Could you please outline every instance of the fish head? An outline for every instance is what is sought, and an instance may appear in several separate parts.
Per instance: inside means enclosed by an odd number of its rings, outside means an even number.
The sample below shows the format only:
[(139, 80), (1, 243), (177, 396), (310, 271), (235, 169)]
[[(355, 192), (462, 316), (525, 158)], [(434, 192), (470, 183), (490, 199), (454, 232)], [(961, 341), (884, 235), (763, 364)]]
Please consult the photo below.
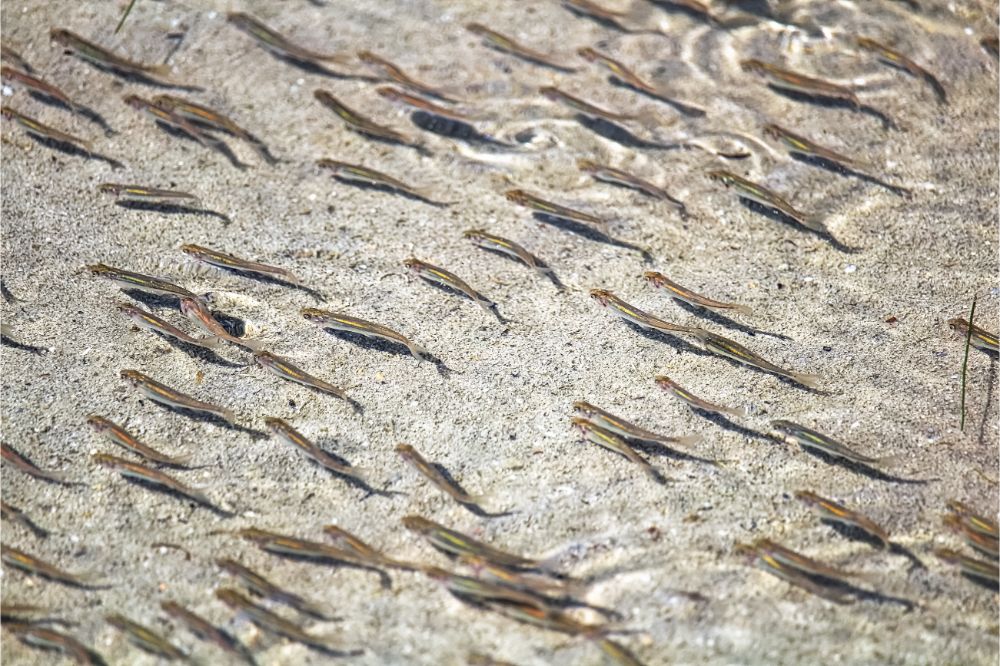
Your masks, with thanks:
[(485, 233), (483, 230), (475, 229), (471, 229), (463, 232), (463, 238), (470, 239), (474, 241), (480, 240), (484, 237)]
[(317, 160), (317, 165), (322, 168), (330, 169), (336, 174), (341, 173), (343, 164), (340, 162), (326, 158), (321, 159)]
[(576, 164), (578, 169), (587, 173), (592, 173), (597, 171), (599, 167), (597, 163), (588, 159), (582, 158), (578, 159)]
[(583, 415), (588, 416), (595, 412), (595, 408), (591, 404), (584, 401), (575, 401), (573, 404), (574, 411)]
[(373, 53), (369, 51), (365, 50), (356, 53), (358, 60), (364, 63), (369, 64), (378, 64), (383, 60)]
[(794, 495), (796, 498), (810, 505), (814, 504), (818, 498), (816, 494), (810, 491), (804, 490), (799, 490), (794, 493)]
[(198, 299), (190, 297), (186, 297), (181, 299), (180, 300), (180, 307), (182, 314), (188, 317), (195, 317), (204, 311), (204, 306)]
[(241, 602), (245, 600), (240, 594), (234, 590), (226, 588), (220, 588), (215, 591), (216, 598), (232, 608), (238, 608), (245, 605)]
[(101, 433), (105, 432), (111, 428), (111, 422), (105, 418), (97, 415), (89, 415), (87, 418), (87, 422), (96, 432)]
[(780, 419), (771, 421), (770, 426), (775, 430), (781, 433), (789, 433), (793, 432), (798, 428), (795, 424), (789, 421)]
[(98, 189), (99, 193), (116, 195), (121, 191), (122, 187), (121, 185), (113, 183), (103, 183), (98, 185)]
[(113, 269), (105, 264), (95, 264), (91, 265), (87, 265), (86, 269), (91, 275), (96, 276), (105, 276), (109, 275), (113, 273)]
[(403, 260), (404, 267), (411, 271), (415, 272), (419, 272), (423, 265), (423, 262), (418, 259), (412, 257)]
[(397, 89), (391, 86), (382, 86), (376, 89), (377, 94), (391, 101), (402, 99), (403, 93)]
[(579, 416), (575, 416), (570, 419), (572, 427), (578, 430), (583, 436), (592, 429), (593, 425), (588, 419)]
[(133, 94), (130, 94), (122, 97), (124, 103), (129, 106), (136, 109), (142, 109), (153, 105), (137, 95)]
[(663, 284), (663, 277), (664, 277), (661, 273), (654, 271), (644, 271), (642, 278), (646, 281), (651, 285), (655, 287), (661, 287)]
[(2, 114), (3, 118), (9, 119), (13, 119), (15, 115), (14, 111), (8, 107), (4, 106), (5, 107), (0, 108), (0, 114)]
[(764, 64), (762, 61), (755, 59), (746, 59), (739, 62), (741, 70), (749, 72), (758, 72), (764, 70)]
[(71, 32), (65, 29), (57, 28), (52, 28), (50, 31), (50, 40), (65, 47), (69, 47), (72, 41), (73, 35)]
[(540, 93), (549, 100), (557, 101), (561, 98), (560, 91), (556, 87), (552, 86), (543, 86), (539, 88), (539, 93)]
[(745, 558), (748, 564), (750, 563), (758, 557), (756, 546), (739, 542), (734, 545), (733, 554), (740, 557)]
[(120, 377), (132, 385), (137, 387), (143, 383), (144, 377), (141, 373), (135, 370), (126, 369), (120, 371)]
[(180, 247), (182, 252), (190, 256), (198, 255), (200, 249), (199, 246), (191, 244), (185, 244)]
[(415, 450), (411, 445), (405, 444), (398, 444), (395, 449), (398, 454), (405, 459), (412, 459), (415, 452)]
[(723, 170), (712, 170), (707, 173), (708, 179), (724, 184), (727, 188), (732, 181), (732, 179), (729, 173)]
[(429, 532), (434, 528), (434, 524), (430, 521), (420, 516), (413, 515), (409, 515), (404, 517), (401, 521), (406, 529), (422, 534), (425, 534)]
[(467, 24), (464, 26), (466, 30), (475, 34), (479, 35), (487, 33), (488, 29), (480, 23), (473, 22)]
[(777, 140), (781, 137), (783, 133), (780, 127), (773, 123), (769, 123), (763, 127), (762, 133), (766, 136), (773, 139)]
[(507, 200), (516, 203), (521, 204), (527, 201), (528, 197), (527, 193), (525, 191), (518, 189), (513, 189), (505, 192), (504, 195)]
[(582, 47), (577, 50), (577, 54), (586, 60), (590, 62), (594, 62), (599, 58), (599, 54), (593, 49), (589, 47)]
[(315, 308), (302, 308), (299, 313), (308, 321), (316, 323), (321, 323), (325, 321), (327, 317), (327, 313), (322, 310)]
[(589, 293), (591, 298), (598, 302), (602, 306), (607, 306), (612, 295), (610, 291), (602, 289), (591, 289)]
[(963, 331), (968, 327), (967, 323), (964, 319), (960, 318), (953, 318), (947, 322), (952, 331)]

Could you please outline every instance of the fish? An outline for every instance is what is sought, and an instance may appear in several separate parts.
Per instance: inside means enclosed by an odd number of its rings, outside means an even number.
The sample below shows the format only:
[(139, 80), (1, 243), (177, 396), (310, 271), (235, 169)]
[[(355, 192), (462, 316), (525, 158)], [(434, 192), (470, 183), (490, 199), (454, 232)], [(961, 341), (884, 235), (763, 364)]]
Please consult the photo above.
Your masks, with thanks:
[(382, 339), (405, 346), (413, 357), (419, 361), (429, 360), (430, 354), (426, 349), (410, 340), (401, 334), (385, 326), (343, 313), (332, 312), (314, 308), (303, 308), (300, 312), (306, 320), (326, 328)]
[(3, 64), (0, 68), (0, 79), (8, 84), (20, 85), (35, 92), (58, 101), (76, 113), (78, 108), (67, 95), (58, 88), (17, 68)]
[(654, 198), (668, 201), (676, 206), (680, 211), (683, 217), (687, 215), (685, 203), (670, 195), (666, 190), (623, 170), (606, 165), (600, 164), (588, 159), (579, 159), (576, 166), (582, 171), (591, 175), (597, 180), (619, 185), (640, 191)]
[(821, 379), (819, 375), (795, 372), (777, 366), (751, 351), (742, 345), (717, 334), (698, 328), (691, 328), (687, 330), (701, 343), (705, 350), (755, 368), (787, 378), (805, 387), (814, 388), (818, 386)]
[(265, 424), (271, 432), (284, 441), (300, 450), (321, 466), (336, 473), (356, 480), (364, 485), (368, 486), (368, 480), (357, 468), (339, 461), (313, 442), (308, 439), (284, 420), (279, 418), (269, 417), (265, 419)]
[(142, 443), (122, 427), (106, 418), (98, 415), (88, 415), (87, 422), (97, 434), (101, 435), (112, 442), (150, 461), (171, 466), (184, 467), (187, 463), (190, 456), (173, 457), (163, 454)]
[(591, 289), (590, 297), (617, 317), (634, 324), (644, 329), (654, 329), (670, 333), (675, 332), (687, 333), (693, 331), (690, 327), (674, 324), (654, 316), (630, 305), (609, 291), (601, 289)]
[[(968, 337), (971, 345), (979, 349), (995, 353), (999, 351), (997, 334), (989, 332), (975, 324), (970, 325), (967, 320), (960, 318), (953, 318), (948, 321), (949, 326), (953, 331), (957, 331), (962, 335)], [(971, 335), (969, 332), (971, 327)]]
[(457, 502), (464, 505), (479, 506), (483, 501), (483, 497), (468, 494), (447, 477), (436, 467), (426, 460), (413, 446), (406, 444), (398, 444), (395, 450), (400, 457), (441, 490), (448, 494)]
[(353, 400), (347, 396), (345, 390), (315, 377), (297, 367), (282, 357), (267, 351), (258, 351), (253, 354), (255, 360), (262, 368), (283, 379), (288, 380), (333, 396), (354, 404)]
[(795, 492), (795, 497), (816, 510), (823, 519), (835, 521), (862, 530), (879, 540), (883, 548), (889, 547), (889, 535), (885, 530), (869, 518), (834, 501), (820, 496), (812, 491), (800, 490)]
[(1000, 558), (1000, 541), (996, 538), (978, 531), (965, 522), (962, 517), (956, 514), (949, 514), (943, 517), (943, 523), (948, 527), (962, 536), (968, 545), (978, 551), (994, 559)]
[(202, 492), (185, 484), (171, 476), (150, 467), (109, 454), (98, 453), (93, 455), (92, 459), (96, 464), (116, 470), (124, 476), (149, 484), (160, 486), (174, 493), (182, 495), (218, 513), (225, 515), (232, 515), (231, 513), (220, 508), (214, 503)]
[(263, 344), (261, 341), (242, 338), (234, 336), (216, 319), (206, 304), (199, 297), (193, 296), (181, 298), (180, 303), (181, 312), (191, 321), (211, 336), (234, 344), (252, 352), (260, 350)]
[(294, 44), (286, 38), (248, 14), (236, 12), (227, 13), (227, 21), (235, 27), (254, 38), (261, 46), (277, 55), (308, 63), (316, 61), (345, 64), (350, 61), (346, 56), (339, 54), (324, 54), (300, 47)]
[(928, 83), (941, 103), (947, 104), (947, 93), (938, 79), (928, 71), (903, 54), (868, 37), (861, 36), (856, 38), (856, 44), (863, 49), (875, 53), (884, 63), (905, 71), (915, 78), (922, 79)]
[(35, 478), (59, 484), (72, 485), (79, 485), (75, 482), (70, 481), (64, 473), (52, 471), (43, 470), (6, 443), (0, 443), (0, 451), (3, 461), (8, 462), (21, 471)]
[(616, 113), (605, 109), (566, 92), (554, 86), (544, 86), (539, 88), (540, 93), (549, 100), (565, 105), (582, 114), (601, 118), (615, 122), (623, 122), (644, 120), (643, 116)]
[(9, 106), (2, 106), (0, 110), (2, 117), (16, 122), (28, 133), (38, 138), (64, 144), (69, 144), (83, 150), (89, 154), (93, 154), (93, 148), (91, 142), (67, 133), (42, 123), (35, 119), (24, 114)]
[(515, 56), (523, 60), (568, 73), (576, 72), (576, 68), (561, 64), (545, 54), (522, 45), (513, 39), (491, 29), (479, 23), (472, 22), (465, 25), (466, 30), (478, 36), (482, 37), (487, 45), (495, 49)]
[(0, 59), (1, 59), (10, 63), (14, 66), (24, 71), (29, 73), (34, 71), (28, 62), (17, 52), (12, 48), (4, 44), (0, 46)]
[(92, 582), (92, 576), (88, 574), (73, 574), (41, 560), (26, 552), (4, 544), (0, 548), (0, 559), (4, 564), (21, 570), (30, 574), (73, 587), (88, 589), (95, 589), (99, 587)]
[(824, 224), (822, 216), (807, 214), (798, 210), (782, 197), (768, 189), (758, 184), (725, 170), (715, 170), (708, 173), (710, 179), (720, 182), (726, 187), (735, 187), (739, 196), (767, 207), (775, 209), (810, 230), (823, 234), (829, 233)]
[(258, 139), (240, 126), (234, 121), (214, 109), (171, 95), (162, 94), (154, 97), (152, 101), (158, 107), (186, 119), (229, 134), (250, 144), (253, 149), (266, 161), (270, 164), (275, 164), (279, 161), (271, 155), (266, 146)]
[(181, 299), (187, 298), (196, 299), (195, 294), (182, 287), (161, 279), (113, 267), (100, 263), (86, 266), (91, 275), (111, 280), (124, 289), (135, 289), (154, 294), (175, 297)]
[(323, 527), (323, 533), (341, 547), (356, 554), (359, 560), (367, 560), (374, 565), (411, 571), (421, 570), (421, 565), (405, 562), (386, 556), (346, 530), (335, 525), (329, 524)]
[(410, 146), (420, 149), (424, 147), (412, 138), (391, 128), (376, 123), (362, 116), (339, 100), (330, 93), (321, 89), (315, 89), (314, 94), (315, 99), (330, 109), (347, 124), (349, 128), (364, 135), (390, 142)]
[(835, 568), (780, 545), (768, 539), (758, 539), (753, 543), (758, 552), (768, 556), (783, 566), (795, 569), (808, 576), (817, 576), (850, 585), (850, 579), (859, 577), (859, 575)]
[(969, 528), (979, 533), (994, 539), (1000, 539), (1000, 527), (996, 521), (979, 514), (969, 506), (957, 500), (950, 500), (947, 505), (950, 511), (962, 519), (962, 523)]
[(328, 544), (283, 535), (254, 528), (238, 530), (239, 536), (254, 543), (266, 552), (280, 556), (312, 560), (319, 562), (335, 562), (371, 571), (377, 574), (386, 588), (392, 582), (384, 571), (365, 558), (360, 558), (355, 551)]
[(759, 74), (765, 77), (770, 85), (810, 96), (834, 99), (850, 102), (856, 109), (861, 107), (861, 103), (854, 91), (847, 87), (797, 73), (757, 59), (747, 59), (740, 62), (741, 70)]
[(226, 588), (215, 590), (215, 597), (239, 613), (262, 631), (278, 635), (291, 640), (322, 651), (329, 651), (333, 648), (323, 639), (310, 635), (293, 623), (256, 604), (235, 590)]
[(471, 121), (469, 115), (444, 107), (389, 85), (376, 88), (376, 93), (391, 102), (400, 103), (437, 116), (459, 121)]
[(593, 19), (601, 24), (609, 25), (623, 32), (628, 33), (638, 32), (628, 28), (621, 23), (620, 18), (626, 16), (625, 12), (613, 11), (601, 6), (590, 0), (562, 0), (562, 5), (575, 14)]
[(536, 605), (513, 603), (501, 600), (492, 600), (488, 599), (483, 601), (482, 605), (488, 609), (520, 622), (553, 631), (596, 638), (608, 632), (612, 629), (605, 625), (585, 624), (565, 613), (551, 608), (539, 609)]
[(815, 595), (838, 604), (848, 604), (852, 601), (846, 591), (818, 583), (808, 575), (797, 568), (785, 564), (777, 559), (764, 548), (760, 548), (755, 545), (738, 544), (736, 550), (741, 553), (751, 555), (757, 567), (793, 585), (801, 588)]
[(671, 379), (664, 375), (657, 375), (654, 380), (657, 385), (675, 395), (694, 409), (705, 411), (718, 414), (726, 414), (741, 418), (747, 417), (749, 412), (744, 408), (732, 408), (718, 405), (704, 400), (689, 392)]
[(31, 532), (38, 538), (45, 538), (50, 534), (40, 527), (22, 510), (4, 501), (0, 501), (0, 514), (3, 520), (7, 520), (20, 525)]
[(335, 176), (358, 182), (389, 188), (405, 194), (433, 205), (445, 207), (452, 204), (448, 202), (440, 202), (431, 198), (425, 189), (411, 186), (391, 176), (362, 165), (348, 163), (325, 158), (317, 161), (318, 166), (331, 170)]
[(98, 192), (112, 195), (117, 198), (132, 201), (160, 203), (195, 203), (200, 199), (192, 194), (175, 190), (161, 189), (135, 184), (103, 183), (97, 186)]
[(751, 315), (752, 311), (749, 307), (733, 303), (721, 302), (696, 293), (672, 281), (661, 273), (654, 271), (646, 271), (643, 275), (644, 280), (655, 288), (662, 288), (668, 290), (670, 296), (694, 306), (708, 309), (735, 312), (746, 315)]
[(508, 255), (520, 261), (543, 276), (554, 274), (552, 269), (544, 265), (521, 245), (515, 242), (480, 229), (471, 229), (463, 232), (463, 237), (469, 240), (479, 247)]
[(304, 614), (325, 620), (329, 618), (327, 613), (311, 602), (299, 595), (282, 589), (259, 574), (230, 558), (221, 558), (216, 560), (216, 564), (224, 571), (238, 579), (253, 593), (266, 599), (284, 604)]
[(131, 620), (120, 614), (106, 614), (104, 620), (111, 626), (123, 632), (131, 643), (144, 650), (168, 661), (187, 660), (187, 655), (161, 636), (147, 627)]
[(425, 280), (462, 292), (488, 313), (496, 313), (496, 304), (475, 290), (467, 283), (451, 272), (412, 257), (404, 260), (403, 265), (412, 273)]
[(391, 80), (409, 89), (449, 102), (455, 101), (440, 90), (416, 80), (409, 76), (398, 66), (386, 59), (370, 51), (365, 50), (357, 53), (357, 58), (363, 63), (377, 67)]
[(206, 413), (220, 418), (231, 424), (235, 424), (235, 415), (232, 410), (201, 401), (186, 395), (154, 380), (150, 377), (136, 370), (125, 369), (121, 371), (120, 376), (149, 399), (171, 407)]
[(784, 144), (790, 152), (823, 159), (853, 169), (864, 171), (871, 170), (871, 165), (839, 153), (815, 143), (804, 137), (773, 123), (769, 123), (763, 127), (763, 134)]
[(590, 606), (585, 602), (577, 601), (576, 596), (582, 596), (586, 591), (586, 586), (584, 582), (563, 577), (554, 577), (548, 574), (517, 570), (493, 563), (480, 556), (468, 554), (463, 554), (457, 557), (461, 564), (471, 567), (479, 577), (514, 588), (526, 591), (562, 605), (581, 606)]
[(516, 588), (472, 577), (456, 574), (434, 566), (427, 566), (422, 569), (423, 573), (431, 579), (443, 584), (449, 592), (458, 597), (479, 604), (486, 600), (496, 600), (532, 606), (542, 611), (548, 611), (550, 607), (549, 603), (543, 598)]
[(173, 83), (170, 79), (171, 68), (168, 64), (146, 65), (123, 58), (98, 45), (86, 40), (82, 37), (68, 30), (54, 28), (50, 30), (50, 40), (62, 46), (65, 52), (70, 53), (92, 63), (100, 68), (113, 70), (123, 74), (136, 76), (154, 81), (161, 80), (167, 83)]
[(231, 270), (247, 272), (272, 278), (279, 278), (296, 285), (301, 285), (302, 281), (287, 269), (243, 259), (227, 253), (194, 244), (185, 244), (181, 246), (181, 251), (197, 260), (213, 266)]
[(220, 147), (223, 142), (198, 127), (179, 114), (172, 111), (154, 102), (145, 99), (137, 95), (131, 94), (121, 98), (125, 104), (148, 115), (156, 121), (182, 132), (199, 142), (203, 147)]
[(220, 338), (216, 336), (197, 338), (188, 334), (156, 315), (131, 304), (122, 302), (117, 304), (117, 309), (135, 322), (138, 326), (176, 339), (184, 343), (208, 349), (217, 349), (222, 343)]
[(598, 646), (609, 659), (620, 666), (643, 666), (642, 662), (624, 646), (607, 638), (603, 638), (598, 641)]
[(423, 536), (434, 547), (449, 556), (472, 556), (509, 569), (532, 570), (544, 568), (546, 563), (541, 560), (528, 558), (506, 552), (495, 548), (472, 537), (420, 516), (408, 515), (401, 520), (405, 528)]
[(778, 431), (786, 442), (798, 444), (802, 447), (815, 449), (828, 455), (845, 459), (849, 461), (866, 465), (882, 465), (889, 464), (897, 460), (898, 456), (891, 456), (880, 458), (875, 458), (862, 455), (828, 436), (811, 429), (786, 420), (776, 420), (771, 422), (771, 427)]
[(29, 645), (47, 650), (58, 651), (77, 664), (85, 666), (96, 666), (103, 663), (91, 650), (72, 636), (37, 624), (16, 622), (4, 622), (4, 629), (11, 631), (21, 641)]
[(546, 215), (567, 220), (592, 227), (605, 236), (609, 236), (609, 222), (592, 215), (547, 201), (533, 194), (520, 189), (514, 189), (505, 192), (505, 198), (516, 204)]
[(1000, 581), (1000, 569), (997, 562), (989, 562), (969, 557), (951, 549), (938, 549), (934, 552), (942, 561), (958, 567), (964, 575), (996, 584)]
[(574, 412), (578, 415), (602, 428), (622, 437), (639, 441), (663, 444), (688, 446), (696, 444), (703, 439), (700, 435), (684, 437), (671, 437), (659, 435), (635, 425), (585, 401), (577, 401), (573, 403)]
[(621, 455), (631, 462), (638, 465), (657, 483), (665, 483), (666, 479), (644, 458), (621, 437), (617, 434), (582, 417), (572, 417), (571, 422), (574, 427), (579, 430), (581, 439), (598, 445), (608, 450)]
[(620, 62), (590, 47), (582, 47), (576, 51), (583, 59), (589, 62), (598, 64), (608, 69), (616, 76), (624, 82), (633, 87), (653, 95), (660, 95), (659, 91), (653, 86), (642, 79)]
[(214, 644), (223, 650), (239, 658), (250, 665), (255, 663), (252, 655), (248, 649), (229, 634), (215, 626), (200, 616), (173, 601), (165, 601), (160, 603), (160, 608), (168, 615), (181, 623), (193, 634), (201, 640)]

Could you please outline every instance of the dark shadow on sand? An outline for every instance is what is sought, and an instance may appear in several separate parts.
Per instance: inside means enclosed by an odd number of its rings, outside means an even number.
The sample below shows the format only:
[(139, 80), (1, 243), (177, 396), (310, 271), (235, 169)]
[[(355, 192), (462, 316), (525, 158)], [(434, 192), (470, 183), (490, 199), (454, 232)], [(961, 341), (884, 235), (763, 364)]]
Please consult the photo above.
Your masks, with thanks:
[(708, 114), (704, 109), (676, 100), (661, 93), (648, 91), (637, 87), (612, 75), (608, 77), (607, 81), (613, 85), (627, 89), (650, 99), (664, 103), (670, 106), (683, 115), (690, 117), (704, 117)]
[(876, 549), (885, 550), (890, 553), (904, 557), (911, 562), (910, 570), (917, 569), (927, 569), (922, 561), (911, 551), (901, 545), (891, 542), (884, 544), (880, 539), (857, 526), (826, 518), (821, 518), (821, 522), (829, 527), (844, 537), (852, 541), (864, 543)]
[[(473, 514), (483, 518), (489, 518), (502, 517), (515, 514), (515, 511), (509, 511), (493, 513), (487, 511), (474, 502), (463, 502), (455, 498), (458, 503)], [(463, 486), (458, 482), (444, 466), (439, 463), (429, 463), (454, 490), (463, 495), (470, 496)]]
[(682, 144), (664, 144), (645, 140), (638, 137), (620, 125), (603, 118), (586, 115), (578, 112), (574, 117), (581, 125), (604, 138), (629, 148), (640, 149), (671, 150), (682, 150), (687, 148)]
[[(462, 291), (452, 287), (421, 278), (426, 284), (441, 291), (453, 296), (457, 296), (470, 301), (478, 305), (476, 301)], [(513, 323), (513, 321), (505, 318), (499, 311), (497, 304), (494, 303), (489, 309), (494, 314), (501, 324), (505, 324)]]
[(828, 464), (843, 467), (859, 474), (875, 480), (904, 484), (923, 485), (940, 480), (935, 478), (927, 479), (909, 479), (889, 474), (866, 464), (852, 461), (808, 447), (800, 446), (802, 450)]
[(366, 182), (334, 174), (333, 178), (340, 183), (365, 190), (391, 194), (430, 205), (439, 208), (445, 208), (450, 206), (451, 202), (441, 202), (424, 197), (418, 194), (399, 189), (387, 184), (375, 183)]
[(15, 340), (0, 332), (0, 345), (27, 352), (38, 355), (46, 354), (48, 350), (46, 348), (32, 345)]
[(782, 334), (770, 332), (748, 326), (710, 309), (692, 305), (689, 303), (678, 298), (671, 299), (681, 308), (694, 315), (703, 318), (727, 328), (741, 332), (751, 336), (759, 334), (787, 341), (793, 338)]
[(148, 490), (162, 494), (168, 495), (176, 499), (191, 503), (197, 506), (208, 510), (223, 518), (232, 518), (238, 514), (225, 510), (214, 504), (205, 503), (194, 499), (187, 495), (160, 484), (130, 476), (127, 476), (118, 472), (124, 479), (130, 483), (146, 488)]
[(502, 142), (493, 137), (481, 133), (473, 126), (467, 122), (451, 118), (446, 118), (429, 112), (417, 110), (411, 113), (410, 118), (414, 125), (426, 131), (448, 138), (461, 140), (469, 143), (482, 144), (506, 148), (515, 148), (516, 146)]
[(124, 164), (112, 158), (96, 152), (91, 152), (75, 144), (38, 136), (30, 133), (26, 136), (45, 147), (70, 156), (81, 157), (105, 162), (115, 169), (125, 168)]
[(193, 420), (204, 422), (227, 429), (248, 434), (254, 439), (264, 439), (268, 437), (268, 433), (250, 428), (248, 427), (230, 423), (221, 417), (213, 414), (192, 410), (187, 408), (168, 405), (144, 398), (142, 399), (169, 411), (175, 412)]
[(846, 254), (858, 254), (862, 249), (843, 244), (828, 232), (822, 232), (811, 229), (805, 226), (798, 221), (777, 209), (740, 196), (739, 200), (742, 205), (754, 212), (764, 216), (776, 222), (787, 225), (800, 232), (805, 232), (829, 242), (832, 247)]
[(249, 366), (245, 363), (238, 363), (230, 361), (220, 356), (215, 350), (188, 343), (158, 331), (151, 331), (158, 337), (165, 342), (173, 347), (194, 358), (225, 367), (236, 368)]
[(294, 554), (269, 550), (263, 545), (259, 545), (262, 551), (290, 560), (313, 564), (317, 564), (339, 568), (357, 569), (370, 572), (378, 576), (382, 589), (392, 589), (392, 577), (386, 572), (374, 566), (344, 560), (338, 558), (332, 554), (328, 556), (318, 556)]
[(645, 263), (651, 263), (654, 259), (649, 251), (631, 243), (613, 238), (590, 226), (576, 221), (539, 212), (533, 212), (533, 217), (541, 222), (545, 223), (581, 236), (590, 240), (626, 249), (637, 252), (642, 256)]
[(885, 129), (899, 130), (900, 128), (891, 118), (881, 111), (873, 107), (864, 104), (856, 105), (849, 100), (835, 97), (829, 97), (818, 94), (810, 94), (787, 89), (768, 83), (768, 87), (773, 91), (783, 96), (796, 101), (810, 103), (829, 108), (852, 110), (872, 117), (882, 123)]
[(79, 104), (75, 104), (71, 106), (60, 100), (39, 91), (29, 91), (30, 96), (41, 103), (73, 113), (81, 116), (100, 127), (106, 136), (112, 136), (117, 134), (100, 114), (89, 107)]
[[(150, 86), (158, 88), (180, 90), (190, 92), (204, 92), (204, 88), (197, 86), (162, 81), (151, 76), (139, 73), (122, 71), (112, 66), (105, 66), (83, 58), (78, 59), (82, 61), (94, 68), (110, 74), (127, 82)], [(72, 51), (63, 51), (67, 55), (72, 55)]]
[(819, 156), (802, 154), (797, 152), (790, 152), (790, 156), (797, 161), (817, 167), (841, 175), (858, 179), (868, 183), (880, 186), (899, 196), (907, 198), (912, 197), (912, 191), (907, 188), (891, 184), (866, 173), (852, 169), (845, 165)]
[(764, 440), (773, 442), (774, 438), (763, 432), (746, 427), (734, 422), (724, 415), (694, 407), (690, 407), (692, 411), (700, 416), (724, 429), (752, 439)]
[(226, 215), (209, 209), (182, 204), (139, 201), (124, 199), (115, 202), (116, 206), (126, 209), (153, 212), (169, 215), (178, 214), (189, 214), (215, 217), (228, 224), (233, 221)]
[(658, 329), (645, 328), (631, 321), (622, 320), (627, 326), (637, 333), (649, 339), (659, 343), (664, 343), (675, 349), (679, 353), (691, 353), (701, 356), (713, 356), (712, 354), (690, 343), (686, 340), (680, 337), (680, 332), (674, 333), (665, 332)]

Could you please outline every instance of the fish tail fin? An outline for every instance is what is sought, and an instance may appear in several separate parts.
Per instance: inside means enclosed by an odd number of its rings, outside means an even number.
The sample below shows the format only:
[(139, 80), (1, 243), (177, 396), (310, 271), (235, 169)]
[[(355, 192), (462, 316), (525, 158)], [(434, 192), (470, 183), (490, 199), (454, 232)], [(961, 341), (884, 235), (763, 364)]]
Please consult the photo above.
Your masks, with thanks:
[(142, 71), (159, 78), (163, 78), (168, 80), (172, 80), (172, 66), (165, 63), (163, 64), (146, 66), (142, 68)]
[(182, 467), (187, 467), (193, 456), (193, 454), (183, 454), (176, 456), (163, 456), (162, 459), (157, 461), (168, 465)]
[(807, 228), (822, 234), (828, 234), (829, 232), (825, 224), (825, 216), (821, 214), (802, 215), (801, 223)]
[(740, 406), (739, 408), (723, 408), (725, 412), (735, 417), (742, 418), (747, 418), (749, 415), (749, 410)]
[(668, 438), (668, 443), (679, 445), (683, 447), (688, 447), (696, 445), (703, 441), (702, 435), (696, 434), (694, 435), (684, 436), (672, 438)]
[(902, 454), (894, 454), (887, 456), (878, 458), (876, 462), (881, 466), (892, 467), (897, 465), (902, 462), (903, 458)]
[(428, 360), (431, 355), (429, 351), (423, 347), (411, 342), (407, 346), (409, 351), (413, 357), (422, 362)]
[(299, 286), (303, 286), (303, 281), (292, 272), (287, 270), (281, 272), (280, 275), (286, 280), (292, 284)]
[(243, 338), (237, 338), (238, 342), (236, 344), (244, 347), (254, 352), (262, 351), (266, 343), (260, 340)]
[(741, 305), (737, 305), (731, 309), (732, 311), (738, 313), (749, 316), (753, 314), (753, 310), (749, 306)]
[(236, 425), (236, 416), (234, 412), (230, 409), (221, 409), (218, 415), (231, 425)]
[(800, 373), (790, 373), (789, 376), (796, 382), (804, 386), (811, 388), (817, 388), (821, 380), (821, 376), (816, 374)]

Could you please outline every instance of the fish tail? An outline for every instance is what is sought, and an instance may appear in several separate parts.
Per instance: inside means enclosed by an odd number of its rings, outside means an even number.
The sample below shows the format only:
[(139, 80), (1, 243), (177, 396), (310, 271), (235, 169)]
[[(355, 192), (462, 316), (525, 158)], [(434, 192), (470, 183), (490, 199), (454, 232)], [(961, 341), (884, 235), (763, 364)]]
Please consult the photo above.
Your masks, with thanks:
[(822, 234), (828, 234), (829, 232), (824, 222), (825, 218), (822, 214), (814, 214), (810, 215), (802, 215), (800, 222), (807, 228)]
[(250, 350), (256, 352), (263, 350), (265, 344), (262, 340), (258, 340), (243, 338), (235, 338), (237, 344)]
[(234, 412), (230, 409), (222, 409), (218, 411), (218, 415), (231, 425), (236, 425), (236, 416)]
[(670, 438), (666, 442), (673, 444), (688, 447), (696, 445), (702, 442), (704, 438), (700, 435), (696, 434), (694, 435)]
[(738, 305), (734, 307), (733, 306), (732, 311), (738, 313), (745, 315), (753, 315), (753, 310), (748, 306), (742, 305)]
[(199, 343), (204, 347), (210, 349), (216, 349), (223, 345), (224, 341), (220, 337), (216, 336), (207, 336), (199, 339)]
[(170, 79), (172, 75), (172, 66), (165, 63), (163, 64), (146, 66), (142, 68), (142, 71), (157, 77), (168, 79)]
[(749, 416), (749, 411), (745, 408), (725, 408), (721, 410), (733, 416), (740, 418), (745, 418)]
[(497, 307), (496, 303), (493, 302), (485, 298), (481, 297), (476, 299), (476, 303), (486, 312), (493, 315)]
[(788, 376), (796, 382), (804, 386), (811, 388), (817, 388), (821, 380), (821, 376), (816, 374), (800, 373), (789, 373)]
[(892, 467), (902, 462), (903, 457), (900, 453), (887, 456), (883, 457), (877, 459), (876, 462), (878, 465), (883, 466)]
[(423, 361), (428, 360), (431, 355), (429, 351), (421, 346), (411, 342), (407, 346), (411, 355), (419, 361)]

